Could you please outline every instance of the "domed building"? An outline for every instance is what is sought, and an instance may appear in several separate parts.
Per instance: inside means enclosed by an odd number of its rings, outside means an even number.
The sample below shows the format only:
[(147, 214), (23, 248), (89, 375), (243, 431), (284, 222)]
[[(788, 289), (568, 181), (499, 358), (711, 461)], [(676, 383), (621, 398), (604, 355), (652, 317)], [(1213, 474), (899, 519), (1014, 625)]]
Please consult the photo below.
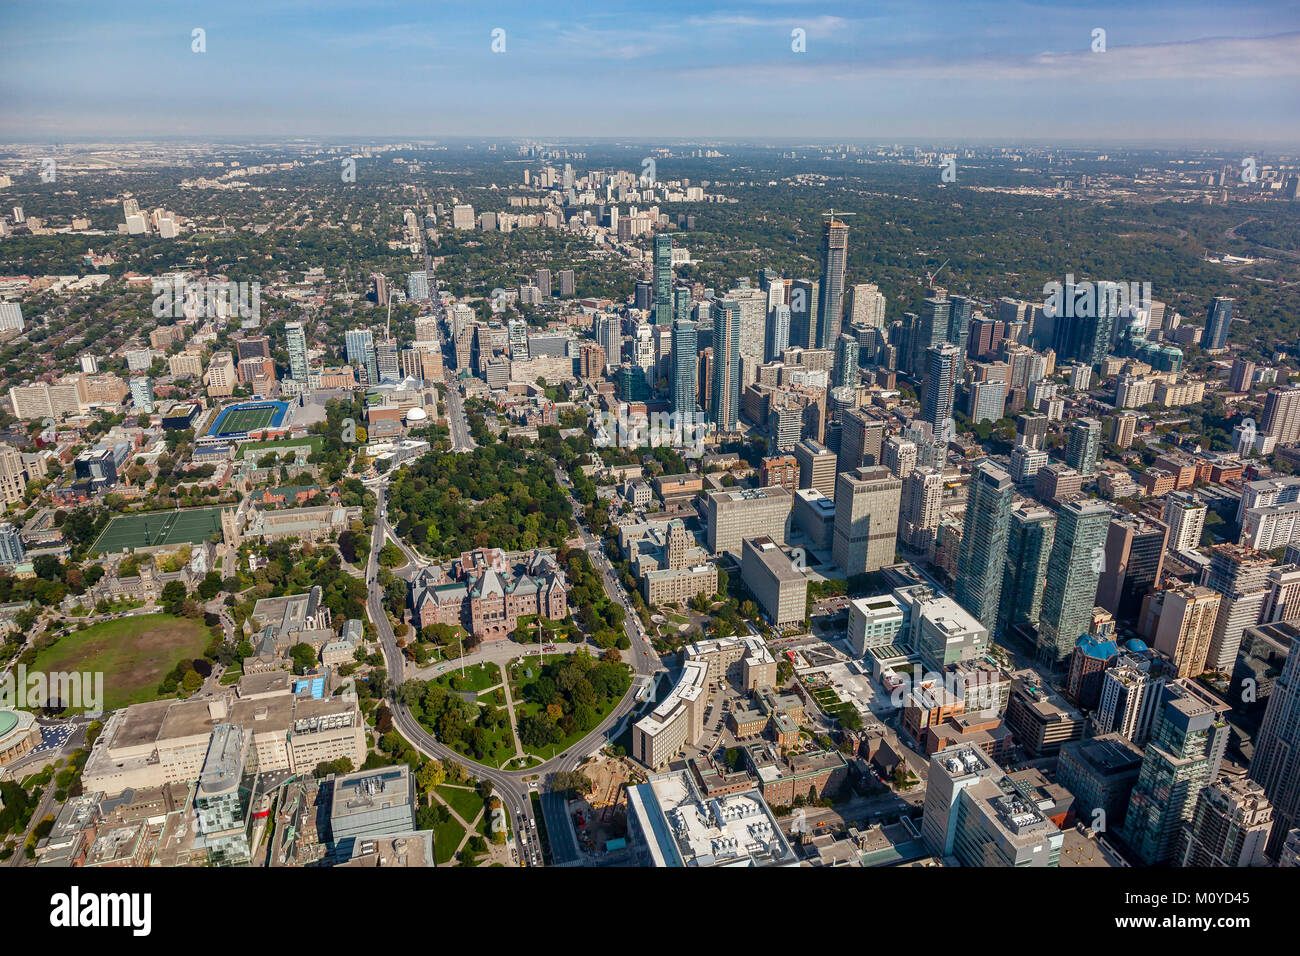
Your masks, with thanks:
[(42, 739), (40, 729), (31, 713), (0, 708), (0, 766), (25, 755), (40, 743)]

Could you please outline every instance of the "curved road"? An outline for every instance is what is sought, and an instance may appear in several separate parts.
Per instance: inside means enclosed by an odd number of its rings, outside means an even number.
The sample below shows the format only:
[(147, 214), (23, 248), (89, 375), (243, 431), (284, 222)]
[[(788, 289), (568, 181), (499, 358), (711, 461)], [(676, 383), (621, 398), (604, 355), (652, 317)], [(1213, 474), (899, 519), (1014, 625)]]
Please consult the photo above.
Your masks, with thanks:
[[(421, 754), (441, 760), (455, 760), (478, 778), (489, 780), (514, 819), (514, 833), (526, 836), (526, 842), (520, 846), (521, 856), (529, 865), (542, 865), (537, 827), (529, 794), (539, 786), (525, 778), (535, 777), (547, 785), (555, 772), (575, 769), (586, 757), (600, 749), (638, 702), (638, 696), (657, 672), (665, 669), (645, 636), (639, 620), (613, 570), (600, 549), (600, 542), (588, 533), (581, 520), (582, 510), (570, 493), (570, 504), (579, 523), (582, 545), (601, 574), (607, 594), (625, 609), (624, 627), (631, 645), (635, 675), (628, 693), (597, 727), (558, 757), (524, 771), (507, 771), (479, 764), (445, 746), (432, 736), (399, 700), (390, 701), (394, 722), (402, 734)], [(380, 551), (389, 533), (386, 511), (386, 477), (368, 483), (378, 497), (367, 572), (367, 609), (379, 635), (390, 679), (399, 686), (413, 670), (398, 647), (383, 604), (383, 592), (377, 581)], [(554, 864), (577, 863), (580, 854), (561, 797), (545, 787), (540, 794)], [(557, 470), (557, 481), (567, 488)]]

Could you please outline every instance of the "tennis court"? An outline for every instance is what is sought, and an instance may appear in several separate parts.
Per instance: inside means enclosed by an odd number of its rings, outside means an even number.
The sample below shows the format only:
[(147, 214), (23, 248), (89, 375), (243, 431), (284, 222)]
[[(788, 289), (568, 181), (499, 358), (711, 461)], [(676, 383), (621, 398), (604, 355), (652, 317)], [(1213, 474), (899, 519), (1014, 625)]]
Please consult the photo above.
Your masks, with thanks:
[(223, 507), (201, 508), (114, 517), (99, 536), (91, 550), (92, 554), (112, 553), (128, 548), (140, 548), (200, 543), (221, 532), (220, 517)]

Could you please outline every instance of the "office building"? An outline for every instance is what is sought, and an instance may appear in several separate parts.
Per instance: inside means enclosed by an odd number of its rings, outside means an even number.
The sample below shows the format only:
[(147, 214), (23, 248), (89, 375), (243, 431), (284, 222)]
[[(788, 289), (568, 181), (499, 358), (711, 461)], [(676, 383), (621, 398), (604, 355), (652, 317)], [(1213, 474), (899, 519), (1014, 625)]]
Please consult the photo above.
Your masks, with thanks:
[(1269, 576), (1275, 564), (1266, 553), (1232, 544), (1221, 544), (1213, 548), (1209, 567), (1204, 570), (1201, 583), (1222, 597), (1213, 635), (1205, 663), (1205, 669), (1232, 674), (1244, 629), (1258, 623), (1270, 591)]
[(1135, 621), (1141, 609), (1143, 598), (1155, 588), (1161, 578), (1168, 529), (1163, 523), (1150, 521), (1134, 515), (1118, 514), (1112, 518), (1107, 531), (1103, 564), (1097, 591), (1097, 605), (1106, 609), (1122, 621)]
[(775, 543), (783, 545), (787, 542), (787, 528), (792, 508), (792, 495), (784, 489), (774, 487), (755, 489), (740, 489), (708, 492), (703, 495), (704, 511), (707, 524), (706, 542), (711, 553), (717, 555), (725, 552), (739, 561), (742, 557), (742, 541), (748, 538), (768, 537)]
[(932, 754), (920, 832), (933, 855), (967, 867), (1058, 867), (1064, 837), (1059, 828), (1046, 817), (1023, 786), (1011, 780), (993, 760), (976, 747), (960, 744)]
[(1165, 685), (1151, 737), (1145, 748), (1142, 768), (1131, 798), (1121, 837), (1146, 867), (1177, 863), (1182, 826), (1192, 819), (1199, 793), (1216, 780), (1228, 738), (1227, 705), (1195, 682), (1180, 680)]
[(835, 508), (836, 512), (833, 546), (833, 561), (848, 575), (874, 571), (894, 562), (902, 483), (884, 467), (863, 468), (839, 473), (836, 480)]
[(255, 804), (259, 796), (259, 754), (251, 732), (236, 724), (223, 723), (213, 727), (195, 792), (195, 805), (199, 838), (207, 850), (209, 864), (215, 866), (249, 864), (254, 849), (251, 843)]
[(416, 829), (416, 794), (408, 765), (399, 764), (327, 777), (324, 786), (329, 790), (329, 831), (334, 843), (378, 837), (388, 834), (412, 832)]
[(1049, 561), (1055, 538), (1056, 515), (1048, 509), (1030, 502), (1022, 502), (1010, 512), (1002, 588), (999, 600), (996, 632), (1008, 636), (1014, 629), (1022, 627), (1037, 627), (1041, 615), (1043, 590)]
[(850, 409), (841, 416), (840, 450), (836, 466), (837, 472), (850, 471), (864, 466), (873, 467), (881, 464), (881, 455), (885, 424), (873, 418), (863, 409)]
[(1060, 747), (1056, 780), (1075, 795), (1078, 818), (1098, 832), (1116, 831), (1122, 828), (1133, 788), (1138, 780), (1143, 758), (1142, 750), (1122, 735), (1112, 733), (1065, 743)]
[(1048, 565), (1038, 637), (1040, 659), (1054, 666), (1069, 658), (1078, 639), (1089, 631), (1104, 552), (1104, 542), (1112, 512), (1104, 502), (1075, 496), (1059, 506), (1054, 544)]
[(1272, 806), (1276, 821), (1267, 849), (1270, 858), (1277, 859), (1289, 832), (1300, 826), (1300, 655), (1293, 644), (1282, 670), (1274, 684), (1259, 732), (1255, 738), (1255, 751), (1250, 766), (1250, 777), (1261, 784)]
[(1183, 848), (1179, 864), (1184, 867), (1255, 867), (1268, 865), (1265, 850), (1273, 824), (1272, 808), (1261, 786), (1248, 778), (1220, 779), (1199, 792), (1191, 820), (1185, 827), (1183, 835)]
[(744, 539), (742, 546), (742, 579), (773, 627), (780, 628), (802, 624), (806, 618), (807, 580), (803, 571), (795, 567), (792, 561), (769, 537)]
[(987, 460), (974, 471), (970, 481), (954, 591), (957, 601), (991, 631), (996, 628), (1008, 542), (1009, 523), (1014, 487), (1010, 475)]
[(799, 487), (805, 489), (815, 488), (828, 497), (834, 498), (838, 459), (835, 454), (813, 439), (805, 439), (795, 446), (793, 453), (799, 465)]
[(9, 522), (2, 522), (0, 526), (0, 567), (10, 568), (21, 563), (25, 560), (26, 552), (19, 531)]
[(636, 856), (636, 865), (655, 867), (715, 867), (734, 866), (767, 867), (797, 865), (797, 859), (771, 810), (757, 788), (715, 797), (705, 797), (688, 769), (653, 776), (645, 783), (628, 787), (628, 842)]

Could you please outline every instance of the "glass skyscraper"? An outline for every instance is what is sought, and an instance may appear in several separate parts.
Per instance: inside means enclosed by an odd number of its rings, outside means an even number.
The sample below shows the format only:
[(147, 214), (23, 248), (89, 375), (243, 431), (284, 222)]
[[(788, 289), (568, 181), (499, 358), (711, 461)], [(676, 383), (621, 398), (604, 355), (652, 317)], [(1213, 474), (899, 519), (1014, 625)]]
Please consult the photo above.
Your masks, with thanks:
[(285, 327), (287, 349), (289, 358), (290, 374), (294, 380), (305, 385), (308, 379), (308, 355), (306, 333), (302, 322), (288, 322)]
[(1184, 823), (1191, 820), (1199, 793), (1216, 780), (1228, 738), (1227, 705), (1208, 691), (1185, 679), (1164, 686), (1153, 733), (1146, 747), (1138, 781), (1133, 789), (1121, 836), (1147, 867), (1173, 863)]
[(991, 631), (996, 628), (1007, 552), (1009, 526), (1014, 484), (1008, 473), (986, 460), (973, 474), (970, 482), (963, 534), (961, 539), (954, 592), (957, 601)]
[(997, 633), (1007, 634), (1020, 625), (1037, 626), (1041, 615), (1042, 595), (1049, 560), (1055, 537), (1056, 517), (1049, 509), (1026, 502), (1011, 512), (1002, 592), (998, 610)]
[(823, 224), (821, 294), (818, 319), (814, 327), (816, 331), (815, 348), (832, 348), (839, 336), (842, 319), (849, 230), (847, 224), (837, 219), (831, 214)]
[(673, 318), (672, 257), (673, 241), (671, 235), (664, 233), (655, 235), (653, 257), (654, 279), (654, 321), (656, 325), (669, 325)]
[(713, 373), (710, 413), (711, 419), (721, 431), (734, 431), (737, 427), (740, 397), (740, 340), (741, 310), (738, 302), (728, 299), (714, 301), (712, 305), (713, 331), (713, 351), (715, 362)]
[(689, 424), (694, 424), (697, 407), (696, 399), (698, 339), (696, 323), (686, 319), (676, 319), (672, 327), (671, 354), (671, 376), (670, 389), (671, 411), (678, 416), (679, 423), (685, 425), (690, 415)]
[(1203, 348), (1210, 350), (1221, 350), (1226, 348), (1232, 317), (1234, 302), (1233, 298), (1227, 297), (1216, 297), (1212, 302), (1209, 309), (1202, 341)]
[(1040, 659), (1054, 666), (1070, 656), (1079, 638), (1089, 632), (1104, 553), (1104, 543), (1112, 511), (1104, 502), (1080, 496), (1065, 502), (1059, 509), (1054, 543), (1048, 565), (1043, 597), (1038, 646)]

